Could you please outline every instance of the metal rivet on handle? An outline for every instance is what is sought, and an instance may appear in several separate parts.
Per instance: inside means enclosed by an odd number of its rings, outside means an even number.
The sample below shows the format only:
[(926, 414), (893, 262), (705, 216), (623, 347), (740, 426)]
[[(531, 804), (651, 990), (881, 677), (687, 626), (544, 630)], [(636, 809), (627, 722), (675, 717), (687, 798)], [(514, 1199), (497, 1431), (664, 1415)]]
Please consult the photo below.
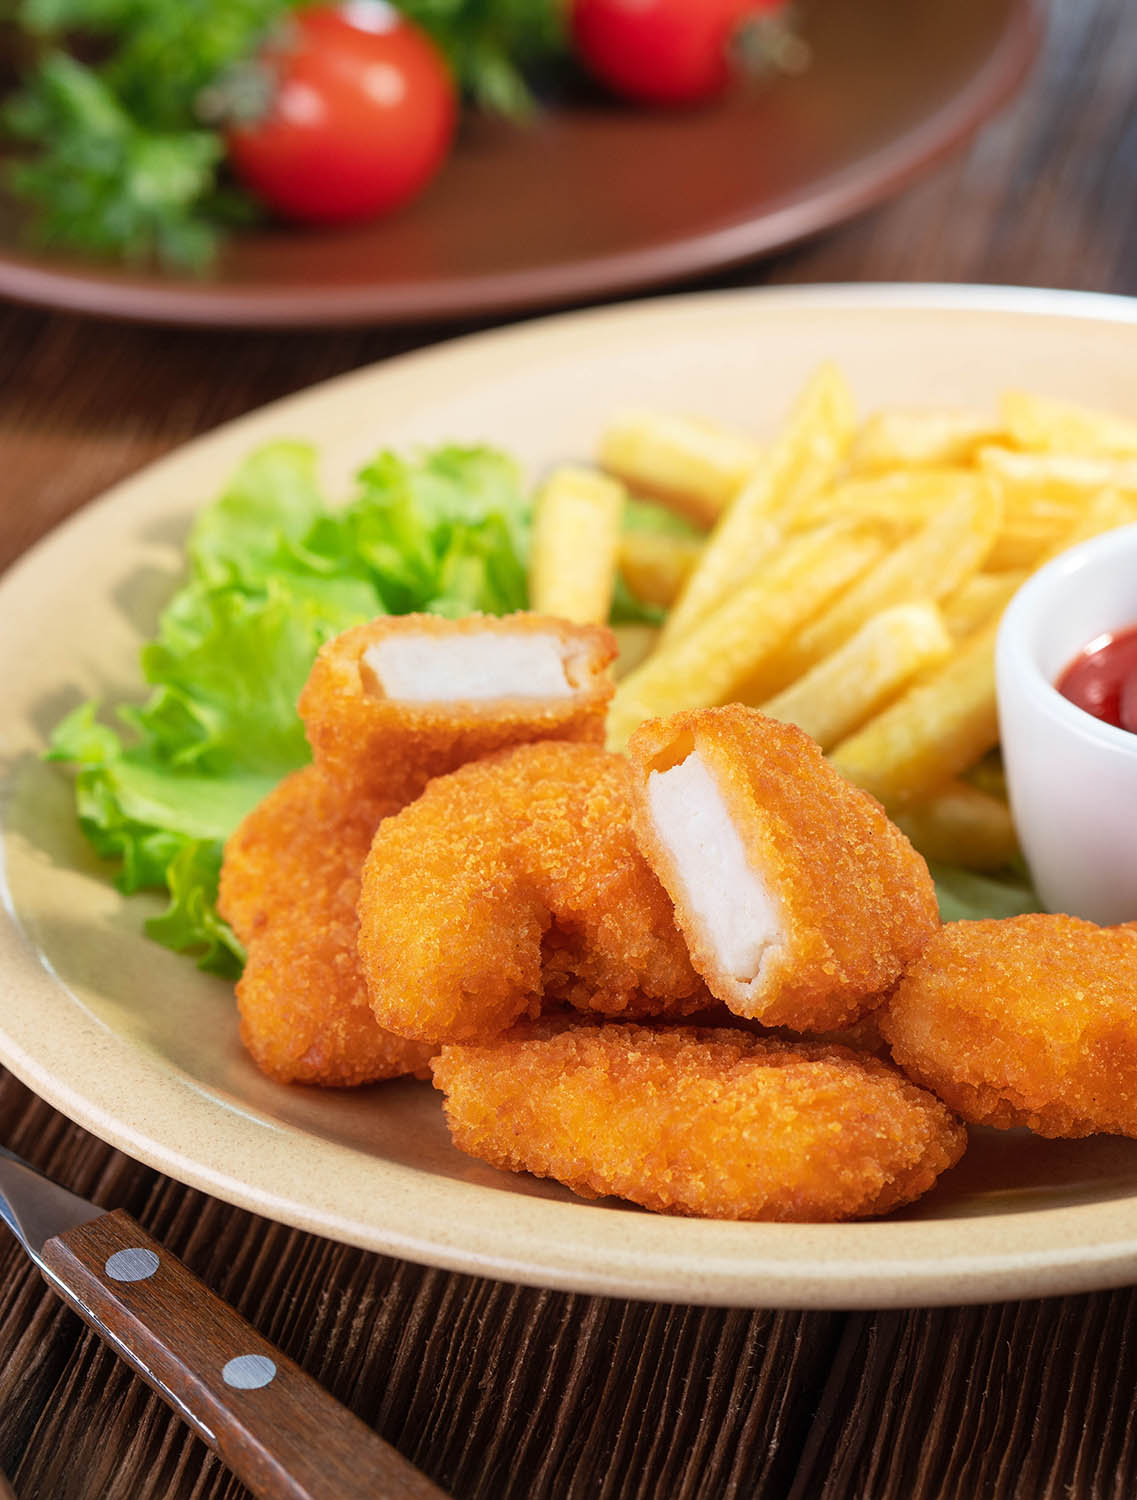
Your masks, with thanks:
[(227, 1362), (222, 1371), (222, 1377), (226, 1384), (237, 1389), (258, 1389), (270, 1383), (277, 1373), (277, 1368), (273, 1360), (266, 1356), (255, 1354), (247, 1354), (235, 1357)]
[(153, 1250), (143, 1247), (130, 1247), (114, 1253), (105, 1261), (105, 1271), (110, 1278), (122, 1282), (132, 1282), (146, 1279), (154, 1275), (160, 1264), (159, 1257)]

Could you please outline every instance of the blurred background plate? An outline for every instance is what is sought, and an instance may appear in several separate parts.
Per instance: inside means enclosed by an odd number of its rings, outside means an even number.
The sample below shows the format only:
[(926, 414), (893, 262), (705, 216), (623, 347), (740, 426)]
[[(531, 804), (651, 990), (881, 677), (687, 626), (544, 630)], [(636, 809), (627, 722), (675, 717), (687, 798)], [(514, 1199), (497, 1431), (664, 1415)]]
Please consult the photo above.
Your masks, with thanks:
[(29, 302), (136, 320), (209, 325), (292, 326), (386, 322), (496, 313), (569, 302), (658, 284), (736, 264), (826, 228), (896, 191), (979, 128), (1023, 80), (1037, 49), (1042, 24), (1032, 0), (812, 0), (805, 27), (815, 57), (811, 69), (705, 111), (661, 114), (630, 109), (589, 94), (560, 100), (528, 128), (488, 119), (470, 119), (452, 162), (424, 199), (394, 219), (351, 231), (318, 234), (284, 227), (247, 232), (234, 239), (208, 278), (183, 279), (28, 251), (12, 204), (0, 202), (0, 294)]

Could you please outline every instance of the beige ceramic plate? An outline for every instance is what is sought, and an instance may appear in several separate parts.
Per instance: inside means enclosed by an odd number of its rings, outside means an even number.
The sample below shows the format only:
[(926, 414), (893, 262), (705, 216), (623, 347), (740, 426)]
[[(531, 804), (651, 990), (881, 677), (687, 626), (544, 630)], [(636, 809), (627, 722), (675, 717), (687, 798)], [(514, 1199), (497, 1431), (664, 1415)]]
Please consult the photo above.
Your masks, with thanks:
[(349, 376), (269, 408), (198, 441), (115, 490), (38, 547), (0, 583), (0, 752), (3, 756), (6, 913), (0, 920), (0, 1058), (37, 1091), (97, 1134), (178, 1178), (255, 1211), (361, 1246), (470, 1272), (572, 1289), (684, 1302), (851, 1307), (989, 1300), (1105, 1287), (1137, 1278), (1137, 1141), (1047, 1142), (1020, 1135), (979, 1135), (961, 1165), (912, 1212), (883, 1222), (832, 1226), (748, 1225), (659, 1218), (612, 1203), (583, 1203), (551, 1184), (498, 1174), (450, 1149), (434, 1093), (408, 1082), (342, 1095), (275, 1087), (259, 1076), (240, 1051), (230, 990), (140, 935), (146, 901), (119, 897), (77, 833), (64, 776), (36, 759), (49, 726), (80, 697), (137, 694), (136, 647), (176, 580), (187, 519), (251, 447), (273, 435), (305, 436), (321, 443), (334, 491), (380, 443), (484, 439), (512, 447), (534, 468), (587, 452), (607, 411), (627, 400), (696, 409), (749, 425), (775, 422), (791, 393), (823, 357), (839, 359), (867, 407), (883, 402), (990, 403), (1002, 387), (1019, 382), (1120, 409), (1133, 408), (1137, 376), (1137, 303), (1071, 295), (932, 288), (838, 288), (700, 296), (570, 316), (462, 341)]

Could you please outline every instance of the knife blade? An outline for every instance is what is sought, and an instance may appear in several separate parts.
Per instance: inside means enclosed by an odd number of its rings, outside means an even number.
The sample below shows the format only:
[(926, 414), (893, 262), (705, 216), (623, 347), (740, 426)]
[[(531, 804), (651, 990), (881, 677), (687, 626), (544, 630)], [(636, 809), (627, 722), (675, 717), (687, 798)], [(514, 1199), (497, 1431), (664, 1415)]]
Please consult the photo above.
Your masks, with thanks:
[(271, 1500), (448, 1500), (445, 1494), (257, 1331), (121, 1210), (107, 1211), (53, 1182), (10, 1151), (0, 1147), (0, 1214), (53, 1288), (191, 1425), (254, 1494)]
[(104, 1210), (53, 1182), (7, 1149), (0, 1145), (0, 1215), (23, 1245), (26, 1251), (42, 1270), (41, 1250), (47, 1239), (101, 1216)]

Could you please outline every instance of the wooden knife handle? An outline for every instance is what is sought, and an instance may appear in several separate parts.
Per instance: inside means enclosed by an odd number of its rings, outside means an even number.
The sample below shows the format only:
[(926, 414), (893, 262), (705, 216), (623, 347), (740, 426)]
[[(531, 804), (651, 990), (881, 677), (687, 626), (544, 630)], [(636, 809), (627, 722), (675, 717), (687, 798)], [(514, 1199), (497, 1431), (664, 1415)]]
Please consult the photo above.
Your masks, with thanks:
[(217, 1452), (226, 1464), (257, 1496), (278, 1500), (448, 1500), (441, 1491), (197, 1279), (175, 1256), (151, 1239), (129, 1215), (116, 1210), (46, 1242), (40, 1261), (51, 1284)]

